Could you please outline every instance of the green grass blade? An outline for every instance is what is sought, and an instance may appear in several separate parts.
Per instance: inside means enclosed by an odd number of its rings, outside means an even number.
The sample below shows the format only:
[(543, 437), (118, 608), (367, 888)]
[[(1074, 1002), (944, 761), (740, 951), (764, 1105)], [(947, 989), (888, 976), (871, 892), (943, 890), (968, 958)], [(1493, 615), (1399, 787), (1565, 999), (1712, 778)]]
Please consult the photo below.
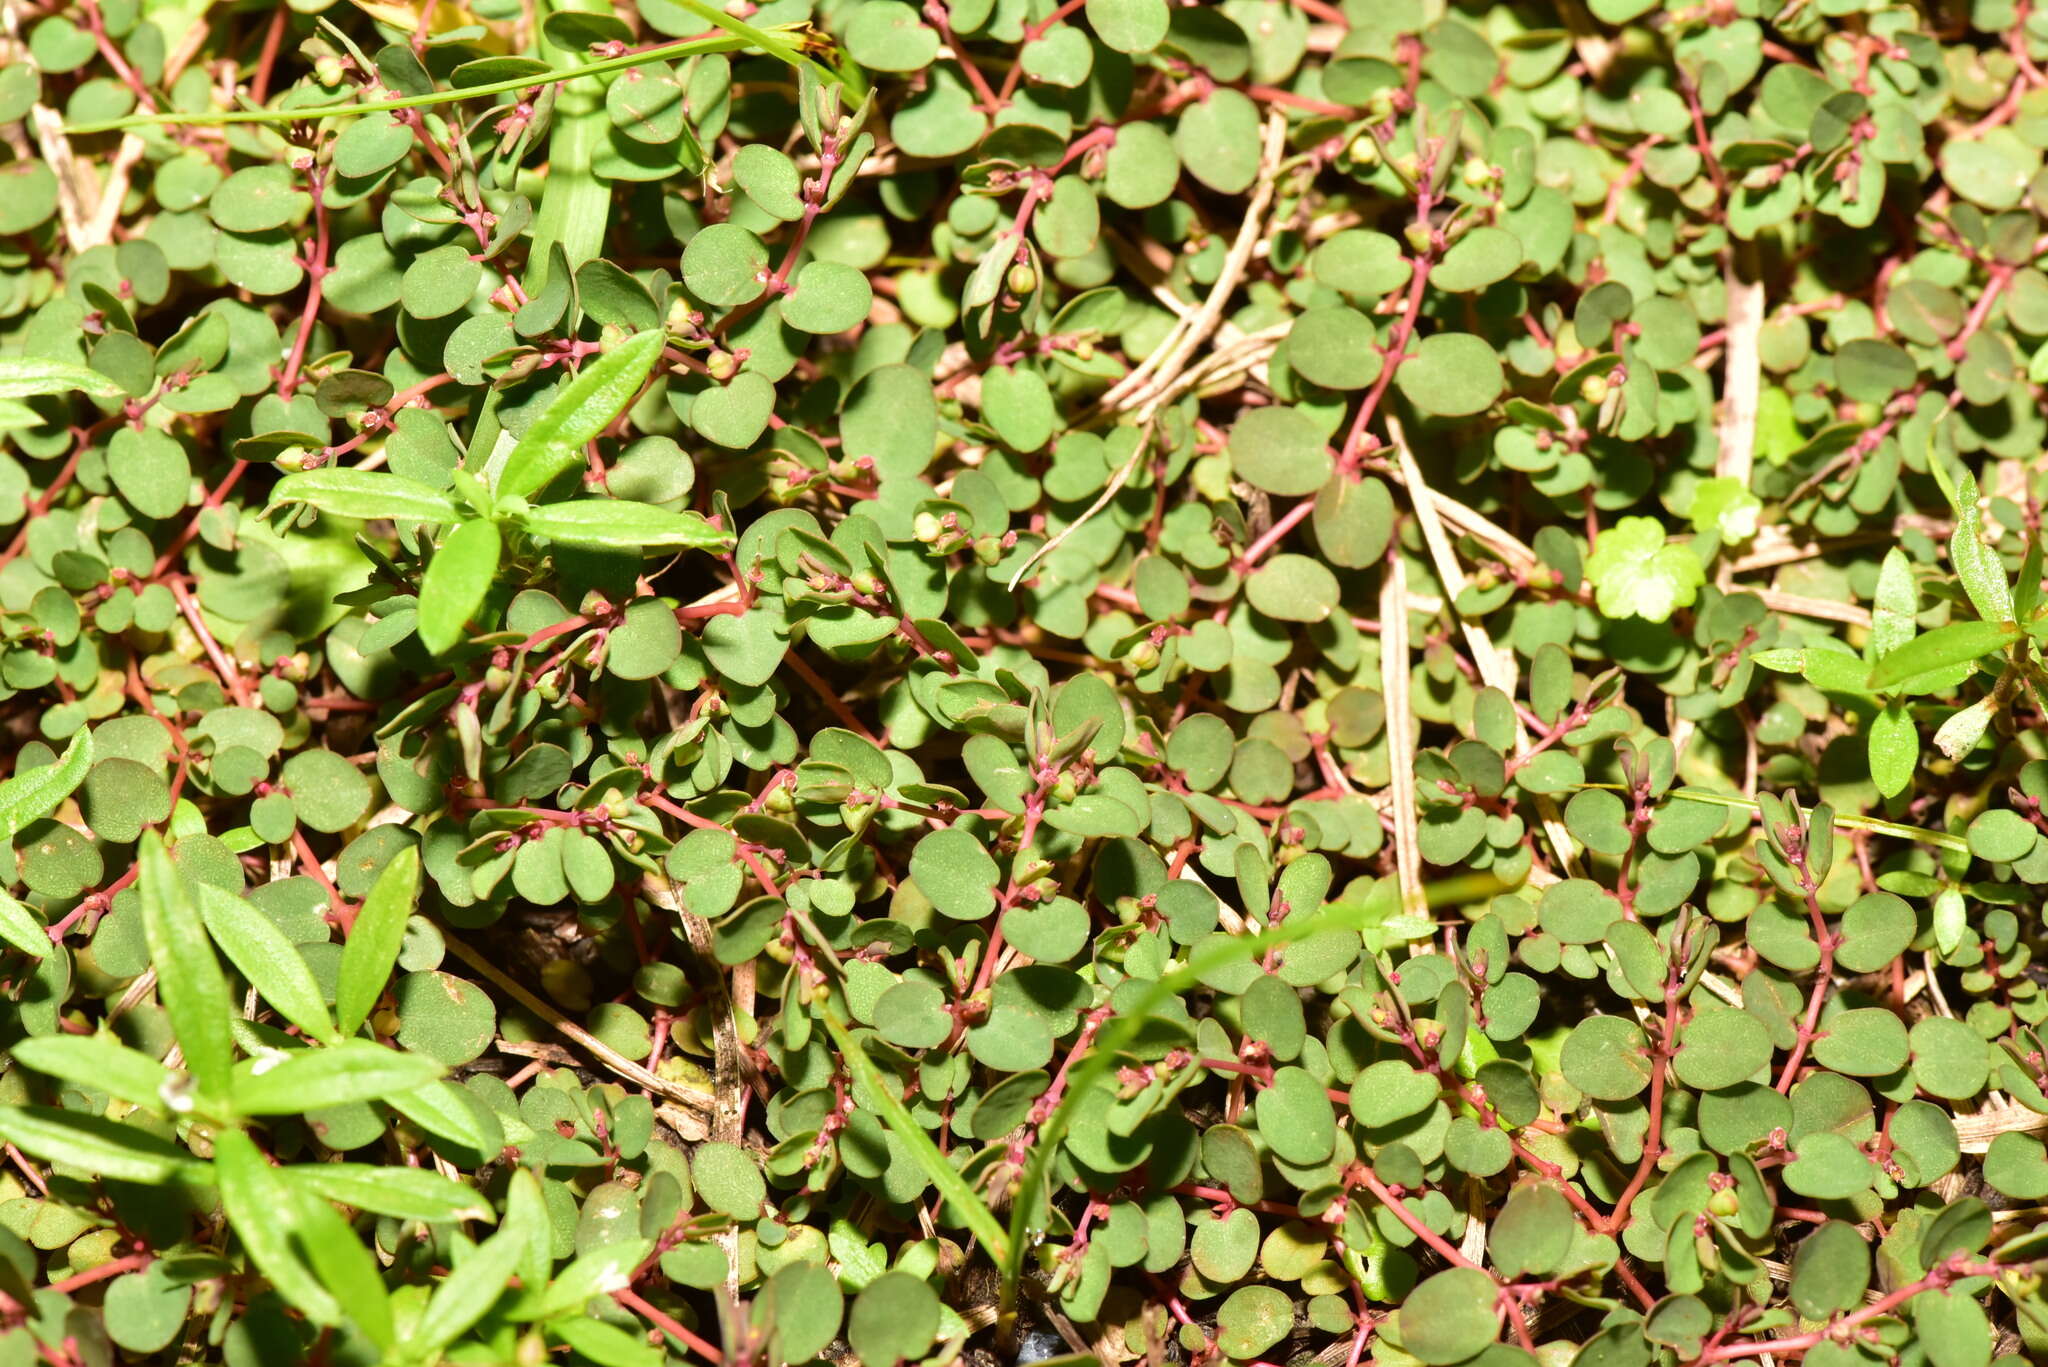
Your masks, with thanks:
[(946, 1159), (900, 1101), (883, 1085), (879, 1070), (830, 1007), (826, 1007), (821, 1016), (843, 1059), (874, 1098), (889, 1129), (909, 1148), (921, 1168), (943, 1196), (964, 1214), (969, 1227), (995, 1260), (1007, 1267), (1015, 1251), (1009, 1234), (960, 1173)]
[(65, 126), (66, 134), (83, 135), (155, 126), (312, 122), (377, 112), (394, 112), (524, 91), (540, 86), (597, 77), (677, 57), (741, 50), (756, 43), (754, 39), (737, 36), (680, 40), (625, 55), (562, 67), (550, 73), (512, 78), (470, 87), (379, 101), (356, 101), (292, 109), (252, 109), (142, 114)]

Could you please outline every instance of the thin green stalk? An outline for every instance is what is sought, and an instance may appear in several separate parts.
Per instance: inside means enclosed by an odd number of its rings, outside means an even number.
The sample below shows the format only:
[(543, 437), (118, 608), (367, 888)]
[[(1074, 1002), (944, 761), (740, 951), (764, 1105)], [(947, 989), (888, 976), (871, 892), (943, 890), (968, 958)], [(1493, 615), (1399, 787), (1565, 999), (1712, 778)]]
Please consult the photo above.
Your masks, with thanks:
[[(837, 84), (841, 79), (796, 48), (784, 43), (774, 31), (761, 29), (726, 13), (702, 0), (677, 0), (683, 7), (708, 22), (738, 37), (744, 38), (767, 54), (774, 56), (792, 66), (807, 66), (819, 80), (827, 84)], [(786, 26), (792, 30), (799, 26)]]
[[(1833, 823), (1838, 828), (1915, 841), (1950, 850), (1968, 851), (1967, 839), (1953, 833), (1852, 814), (1835, 813)], [(1671, 789), (1665, 796), (1752, 812), (1758, 811), (1760, 805), (1753, 799), (1688, 787)], [(1577, 786), (1581, 788), (1628, 792), (1624, 784), (1586, 783)]]
[[(512, 78), (470, 87), (380, 101), (351, 102), (282, 110), (261, 109), (143, 114), (66, 126), (65, 132), (74, 136), (153, 126), (253, 123), (292, 123), (418, 108), (523, 91), (538, 86), (601, 76), (676, 57), (740, 50), (757, 42), (749, 35), (727, 37), (693, 38), (530, 76)], [(809, 59), (783, 56), (793, 64)]]
[(970, 1229), (998, 1263), (1009, 1266), (1014, 1247), (997, 1219), (956, 1168), (945, 1158), (900, 1100), (884, 1084), (878, 1069), (829, 1005), (822, 1012), (823, 1022), (845, 1061), (876, 1102), (891, 1132), (909, 1148), (915, 1160), (943, 1197), (961, 1211)]

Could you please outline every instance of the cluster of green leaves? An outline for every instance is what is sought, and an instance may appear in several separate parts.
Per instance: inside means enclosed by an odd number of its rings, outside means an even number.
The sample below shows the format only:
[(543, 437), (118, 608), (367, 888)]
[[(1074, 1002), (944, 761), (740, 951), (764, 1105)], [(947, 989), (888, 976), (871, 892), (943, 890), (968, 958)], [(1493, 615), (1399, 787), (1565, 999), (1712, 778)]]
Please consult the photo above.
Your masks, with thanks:
[(2048, 22), (2001, 0), (1938, 16), (1879, 0), (1779, 6), (1294, 0), (768, 0), (413, 0), (31, 0), (10, 12), (0, 98), (0, 700), (14, 759), (0, 790), (0, 1367), (117, 1362), (989, 1365), (1021, 1361), (1679, 1367), (1757, 1358), (1966, 1367), (2048, 1353), (2048, 1010), (2039, 909), (2048, 871), (2048, 624), (2041, 519), (2048, 437)]

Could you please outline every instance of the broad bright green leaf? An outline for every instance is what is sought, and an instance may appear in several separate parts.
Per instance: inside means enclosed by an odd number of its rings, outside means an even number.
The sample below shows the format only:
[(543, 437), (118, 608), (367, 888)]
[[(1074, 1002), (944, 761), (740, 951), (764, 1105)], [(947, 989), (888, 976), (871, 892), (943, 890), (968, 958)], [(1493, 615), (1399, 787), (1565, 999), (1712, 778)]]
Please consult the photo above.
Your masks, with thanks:
[(215, 1135), (215, 1168), (223, 1205), (236, 1236), (254, 1264), (289, 1303), (316, 1324), (333, 1325), (343, 1317), (343, 1309), (307, 1264), (298, 1235), (304, 1227), (292, 1188), (243, 1131), (226, 1128)]
[(94, 397), (112, 399), (124, 397), (124, 391), (118, 383), (90, 367), (64, 361), (26, 357), (0, 358), (0, 399), (15, 399), (80, 391)]
[(236, 1066), (231, 1096), (238, 1112), (249, 1115), (289, 1114), (376, 1099), (417, 1090), (442, 1075), (444, 1067), (429, 1057), (388, 1048), (363, 1040), (350, 1039), (329, 1047), (262, 1055)]
[(467, 1253), (433, 1291), (422, 1314), (405, 1337), (405, 1349), (415, 1357), (431, 1359), (475, 1324), (507, 1290), (508, 1281), (520, 1267), (528, 1238), (525, 1220), (513, 1217), (508, 1210), (508, 1217), (497, 1233)]
[(429, 1169), (361, 1163), (298, 1163), (280, 1170), (289, 1181), (325, 1198), (350, 1206), (400, 1218), (435, 1223), (475, 1220), (493, 1222), (497, 1216), (480, 1192)]
[(1706, 576), (1698, 557), (1687, 545), (1667, 543), (1665, 529), (1655, 518), (1627, 516), (1601, 534), (1584, 569), (1595, 584), (1600, 612), (1611, 618), (1640, 617), (1651, 622), (1665, 622), (1676, 609), (1693, 604)]
[(1870, 772), (1880, 794), (1888, 798), (1904, 791), (1910, 783), (1919, 758), (1919, 732), (1907, 706), (1899, 702), (1892, 702), (1871, 718), (1867, 739)]
[(732, 546), (732, 534), (711, 525), (702, 515), (692, 511), (676, 512), (642, 503), (604, 499), (586, 499), (531, 508), (521, 518), (528, 534), (565, 545), (602, 549), (636, 550), (649, 555), (687, 550), (721, 551)]
[(20, 951), (38, 959), (47, 957), (50, 952), (50, 940), (48, 930), (29, 909), (4, 892), (0, 892), (0, 937)]
[(1996, 552), (1986, 544), (1981, 533), (1978, 484), (1967, 468), (1950, 473), (1944, 460), (1937, 457), (1929, 462), (1948, 498), (1957, 523), (1950, 539), (1950, 558), (1969, 598), (1986, 624), (2004, 624), (2014, 618), (2013, 592)]
[(234, 1050), (230, 1024), (233, 1008), (226, 981), (203, 922), (194, 907), (185, 880), (154, 831), (144, 832), (139, 851), (139, 886), (147, 945), (158, 975), (158, 991), (190, 1073), (203, 1095), (225, 1102)]
[(50, 814), (83, 782), (92, 765), (94, 752), (90, 732), (80, 729), (56, 762), (16, 774), (0, 784), (0, 839), (10, 841), (24, 828)]
[(638, 333), (586, 365), (550, 402), (545, 410), (518, 441), (499, 472), (495, 487), (499, 496), (531, 498), (561, 474), (584, 463), (585, 447), (625, 410), (651, 374), (666, 341), (659, 329)]
[(330, 1041), (339, 1038), (320, 989), (302, 955), (271, 919), (250, 903), (211, 884), (197, 885), (200, 912), (211, 935), (236, 968), (279, 1014), (317, 1040)]
[(418, 622), (421, 642), (435, 654), (443, 653), (462, 640), (470, 622), (484, 602), (498, 570), (502, 544), (497, 524), (480, 519), (461, 523), (450, 532), (430, 563), (421, 585)]
[(271, 496), (272, 505), (304, 503), (336, 516), (361, 520), (385, 519), (418, 523), (450, 524), (461, 520), (462, 510), (447, 494), (388, 471), (365, 471), (344, 467), (333, 467), (290, 474), (279, 480)]
[(2020, 636), (2017, 626), (2003, 621), (1965, 621), (1953, 623), (1922, 634), (1886, 655), (1868, 675), (1869, 686), (1882, 689), (1900, 686), (1939, 669), (1978, 660), (2005, 650)]
[(384, 991), (400, 953), (406, 925), (419, 895), (420, 865), (417, 848), (409, 846), (394, 856), (380, 873), (355, 918), (342, 952), (335, 1006), (336, 1025), (341, 1036), (354, 1036)]
[(287, 1185), (285, 1193), (290, 1199), (292, 1221), (298, 1231), (295, 1243), (314, 1275), (346, 1315), (380, 1348), (388, 1350), (397, 1343), (390, 1294), (383, 1280), (383, 1268), (374, 1254), (360, 1241), (354, 1228), (323, 1198), (304, 1189)]
[(106, 1036), (51, 1035), (24, 1040), (14, 1047), (13, 1058), (27, 1067), (89, 1088), (102, 1089), (132, 1104), (160, 1114), (173, 1106), (175, 1075), (158, 1060)]
[(103, 1117), (49, 1107), (0, 1107), (0, 1137), (33, 1157), (70, 1166), (94, 1176), (148, 1184), (158, 1184), (186, 1178), (203, 1179), (209, 1167), (181, 1147), (140, 1128)]

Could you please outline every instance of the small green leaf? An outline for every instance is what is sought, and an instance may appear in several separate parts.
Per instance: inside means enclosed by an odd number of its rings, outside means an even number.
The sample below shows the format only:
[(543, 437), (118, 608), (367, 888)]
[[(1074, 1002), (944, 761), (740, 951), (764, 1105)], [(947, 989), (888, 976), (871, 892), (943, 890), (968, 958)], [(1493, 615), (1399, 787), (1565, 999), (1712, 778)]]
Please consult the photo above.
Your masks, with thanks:
[(1453, 1364), (1477, 1355), (1497, 1338), (1499, 1322), (1494, 1283), (1482, 1272), (1471, 1268), (1451, 1268), (1435, 1274), (1415, 1287), (1396, 1312), (1403, 1347), (1424, 1364)]

